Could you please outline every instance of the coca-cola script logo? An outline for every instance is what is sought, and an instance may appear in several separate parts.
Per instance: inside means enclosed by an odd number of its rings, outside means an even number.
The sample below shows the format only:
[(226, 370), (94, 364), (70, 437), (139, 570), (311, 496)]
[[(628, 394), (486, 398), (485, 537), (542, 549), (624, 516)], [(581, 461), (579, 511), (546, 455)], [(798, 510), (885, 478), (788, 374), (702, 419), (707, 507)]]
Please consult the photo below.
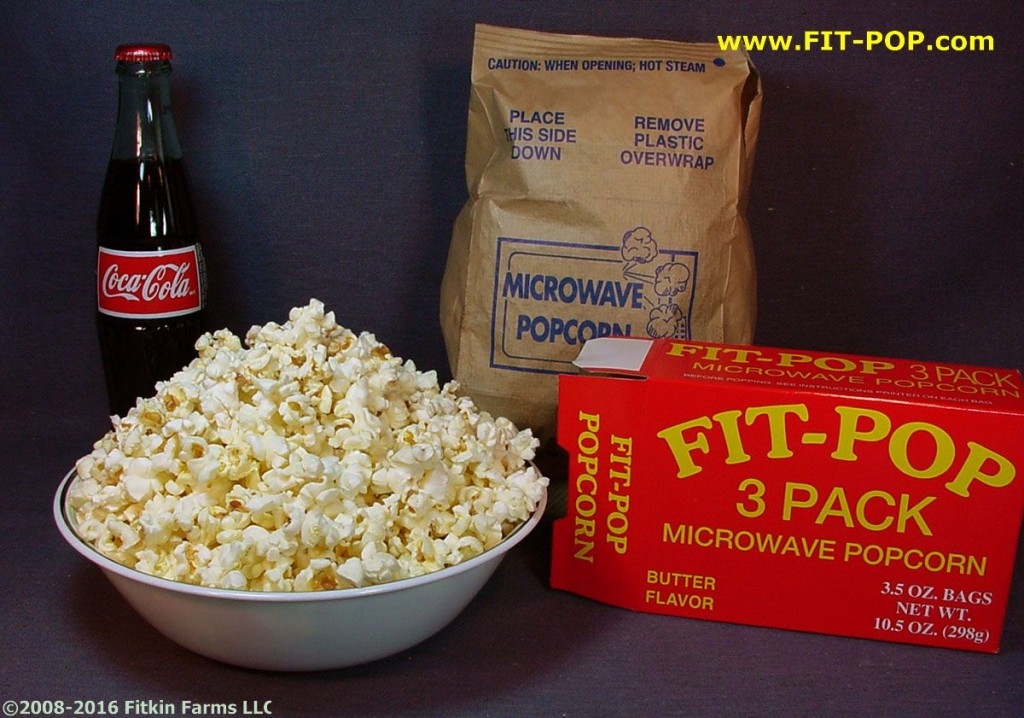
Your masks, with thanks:
[(203, 302), (202, 274), (200, 270), (201, 257), (197, 245), (177, 249), (151, 252), (128, 252), (99, 248), (97, 271), (97, 300), (99, 311), (107, 315), (132, 318), (160, 318), (184, 315), (200, 310)]

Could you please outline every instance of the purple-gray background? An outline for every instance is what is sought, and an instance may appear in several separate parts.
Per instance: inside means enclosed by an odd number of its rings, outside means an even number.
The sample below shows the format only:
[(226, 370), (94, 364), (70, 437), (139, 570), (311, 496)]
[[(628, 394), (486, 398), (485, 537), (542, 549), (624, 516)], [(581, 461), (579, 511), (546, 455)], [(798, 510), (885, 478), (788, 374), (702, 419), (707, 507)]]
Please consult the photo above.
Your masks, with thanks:
[(96, 570), (63, 545), (52, 524), (48, 504), (58, 481), (107, 426), (93, 318), (96, 208), (114, 120), (113, 48), (123, 40), (152, 39), (173, 45), (175, 110), (199, 204), (212, 280), (211, 321), (243, 333), (252, 323), (283, 321), (289, 308), (318, 296), (348, 327), (373, 331), (398, 354), (447, 375), (436, 304), (452, 221), (465, 199), (463, 163), (473, 26), (477, 21), (555, 31), (713, 41), (718, 33), (801, 33), (805, 30), (895, 30), (993, 36), (996, 50), (981, 53), (873, 52), (753, 53), (764, 84), (763, 120), (749, 208), (759, 270), (760, 344), (1024, 368), (1022, 204), (1024, 169), (1022, 6), (1006, 2), (283, 2), (13, 2), (0, 8), (0, 447), (3, 499), (0, 699), (138, 699), (231, 702), (272, 700), (273, 715), (907, 715), (1018, 714), (1024, 707), (1024, 591), (1019, 560), (1001, 656), (990, 656), (634, 614), (551, 591), (547, 585), (548, 525), (517, 550), (461, 618), (437, 637), (401, 656), (349, 671), (289, 676), (254, 673), (212, 663), (169, 644), (133, 614)]

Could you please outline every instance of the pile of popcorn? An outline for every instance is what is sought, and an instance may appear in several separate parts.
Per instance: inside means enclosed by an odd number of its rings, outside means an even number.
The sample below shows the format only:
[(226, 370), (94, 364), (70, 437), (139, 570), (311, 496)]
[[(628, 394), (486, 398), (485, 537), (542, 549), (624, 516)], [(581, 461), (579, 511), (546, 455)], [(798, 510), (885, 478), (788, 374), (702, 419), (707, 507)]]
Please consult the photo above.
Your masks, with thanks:
[(316, 299), (292, 311), (285, 325), (254, 326), (246, 335), (246, 346), (227, 329), (204, 335), (196, 344), (199, 356), (121, 418), (113, 417), (114, 426), (76, 466), (77, 476), (67, 493), (81, 536), (101, 553), (122, 564), (156, 576), (205, 586), (256, 591), (304, 591), (366, 586), (419, 575), (462, 562), (494, 546), (535, 512), (548, 482), (530, 463), (539, 442), (529, 430), (520, 431), (509, 421), (477, 410), (470, 398), (458, 396), (455, 381), (439, 387), (436, 372), (419, 372), (412, 362), (397, 358), (370, 333), (357, 334), (339, 325)]

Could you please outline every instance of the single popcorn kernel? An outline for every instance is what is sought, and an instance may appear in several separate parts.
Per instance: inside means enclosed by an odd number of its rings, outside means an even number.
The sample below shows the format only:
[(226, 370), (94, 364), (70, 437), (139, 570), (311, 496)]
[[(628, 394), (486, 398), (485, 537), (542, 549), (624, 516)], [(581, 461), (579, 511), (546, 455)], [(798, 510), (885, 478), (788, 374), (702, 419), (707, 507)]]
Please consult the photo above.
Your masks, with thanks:
[(548, 482), (530, 462), (539, 443), (532, 433), (478, 410), (453, 381), (439, 387), (436, 372), (419, 372), (413, 363), (397, 358), (371, 334), (344, 329), (316, 299), (290, 311), (287, 323), (251, 327), (243, 342), (226, 329), (204, 335), (195, 343), (199, 357), (157, 388), (156, 396), (140, 400), (80, 461), (67, 497), (83, 538), (111, 559), (152, 575), (199, 585), (253, 591), (311, 591), (363, 586), (416, 576), (459, 563), (492, 547), (529, 518), (543, 497)]

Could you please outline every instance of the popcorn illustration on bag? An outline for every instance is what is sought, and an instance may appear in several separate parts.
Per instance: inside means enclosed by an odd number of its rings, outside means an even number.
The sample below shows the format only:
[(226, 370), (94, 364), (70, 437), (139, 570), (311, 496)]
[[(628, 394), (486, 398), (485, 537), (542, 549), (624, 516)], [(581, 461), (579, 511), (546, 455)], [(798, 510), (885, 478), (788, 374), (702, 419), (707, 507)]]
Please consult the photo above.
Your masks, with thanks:
[[(625, 262), (622, 273), (624, 279), (650, 286), (654, 296), (658, 298), (659, 303), (653, 305), (648, 315), (649, 320), (646, 326), (647, 335), (653, 338), (671, 337), (681, 339), (690, 339), (690, 319), (695, 288), (695, 274), (696, 254), (692, 252), (669, 251), (665, 253), (669, 258), (658, 264), (662, 254), (649, 228), (639, 226), (623, 234), (621, 254)], [(650, 294), (643, 292), (646, 303), (653, 304)]]

